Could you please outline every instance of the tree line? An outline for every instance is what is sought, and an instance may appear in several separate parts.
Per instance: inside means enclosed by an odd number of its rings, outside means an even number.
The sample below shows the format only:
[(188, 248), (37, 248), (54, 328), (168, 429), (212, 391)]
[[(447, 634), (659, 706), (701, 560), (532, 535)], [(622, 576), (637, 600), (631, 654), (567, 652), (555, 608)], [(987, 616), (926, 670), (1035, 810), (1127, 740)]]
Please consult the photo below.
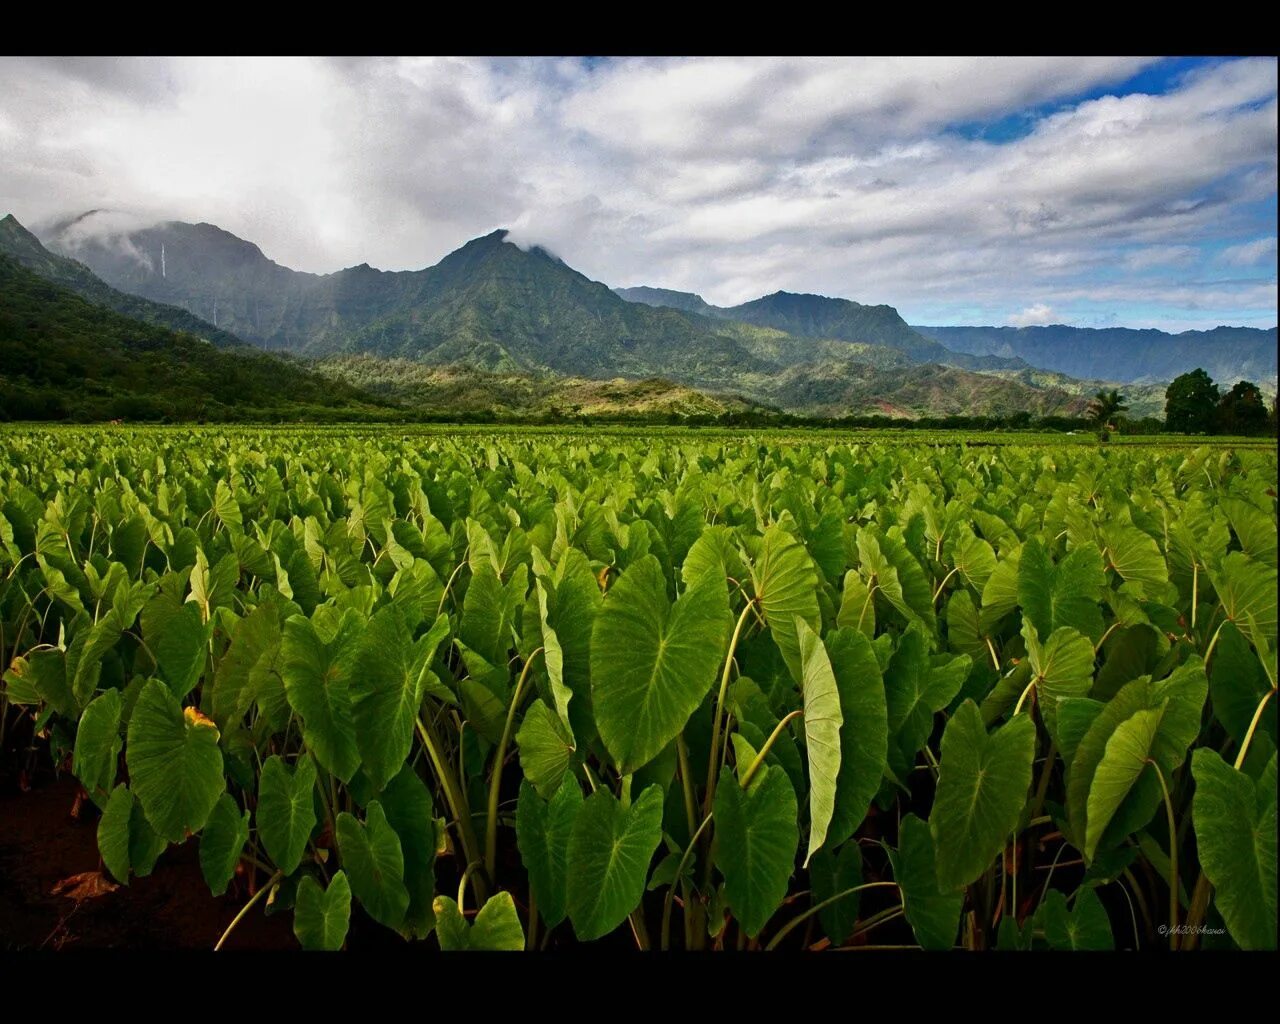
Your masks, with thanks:
[(1198, 368), (1177, 378), (1167, 387), (1164, 423), (1152, 417), (1131, 421), (1121, 415), (1129, 408), (1125, 398), (1117, 389), (1099, 390), (1089, 403), (1086, 413), (1090, 425), (1105, 437), (1111, 430), (1126, 433), (1148, 433), (1211, 434), (1237, 436), (1258, 436), (1277, 433), (1277, 406), (1274, 398), (1269, 409), (1258, 385), (1248, 381), (1237, 381), (1225, 395), (1205, 370)]

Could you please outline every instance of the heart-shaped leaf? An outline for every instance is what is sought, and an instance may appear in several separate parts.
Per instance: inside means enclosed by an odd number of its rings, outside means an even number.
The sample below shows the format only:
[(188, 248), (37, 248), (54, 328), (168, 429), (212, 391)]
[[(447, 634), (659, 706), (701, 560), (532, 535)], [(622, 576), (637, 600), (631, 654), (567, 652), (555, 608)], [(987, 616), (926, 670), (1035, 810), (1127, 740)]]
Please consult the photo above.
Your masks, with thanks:
[(339, 851), (353, 891), (371, 917), (390, 928), (401, 928), (411, 898), (404, 883), (404, 857), (400, 839), (389, 823), (381, 803), (374, 799), (368, 806), (364, 825), (346, 811), (338, 815), (336, 826)]
[(606, 789), (599, 789), (585, 800), (575, 819), (569, 845), (569, 914), (578, 939), (587, 941), (601, 937), (620, 925), (641, 901), (650, 862), (661, 838), (663, 792), (659, 786), (649, 786), (627, 809)]
[(600, 736), (623, 773), (630, 773), (656, 756), (676, 736), (713, 685), (723, 657), (730, 620), (725, 586), (714, 579), (694, 585), (672, 605), (667, 602), (665, 578), (657, 559), (649, 554), (628, 568), (612, 588), (596, 621), (592, 637), (591, 680), (593, 709)]
[(982, 876), (1016, 829), (1029, 790), (1035, 746), (1035, 726), (1028, 716), (1020, 714), (988, 735), (980, 710), (972, 700), (965, 700), (951, 717), (943, 733), (937, 790), (929, 822), (937, 855), (938, 882), (941, 889), (960, 889)]
[(1199, 856), (1205, 875), (1214, 886), (1214, 900), (1233, 939), (1244, 949), (1275, 950), (1277, 930), (1277, 758), (1273, 753), (1261, 778), (1256, 781), (1225, 763), (1215, 751), (1202, 747), (1192, 755), (1192, 772), (1196, 785), (1191, 809)]
[(304, 875), (298, 885), (294, 913), (294, 933), (305, 950), (337, 951), (342, 948), (348, 931), (351, 907), (351, 888), (345, 873), (340, 870), (334, 874), (326, 889), (311, 875)]
[(715, 791), (714, 818), (717, 838), (715, 862), (724, 876), (726, 894), (730, 908), (748, 936), (755, 937), (783, 902), (794, 867), (799, 835), (795, 793), (783, 769), (761, 765), (745, 792), (731, 770), (725, 768)]
[(230, 794), (223, 792), (200, 836), (199, 858), (203, 876), (214, 896), (222, 896), (234, 874), (249, 838), (250, 816), (248, 809), (242, 812)]
[(203, 827), (225, 787), (218, 728), (194, 708), (183, 709), (164, 682), (152, 678), (142, 688), (129, 721), (126, 758), (132, 789), (155, 832), (171, 842), (181, 842), (187, 833), (197, 832)]
[(522, 951), (525, 946), (525, 936), (510, 892), (503, 891), (491, 896), (470, 923), (466, 921), (455, 901), (446, 896), (437, 897), (434, 902), (434, 910), (438, 924), (437, 928), (441, 949), (445, 951), (476, 951), (511, 952)]
[(570, 840), (578, 814), (584, 803), (580, 786), (574, 778), (567, 776), (548, 801), (544, 801), (527, 782), (522, 784), (518, 800), (516, 823), (517, 841), (522, 860), (528, 872), (531, 891), (537, 901), (537, 909), (548, 927), (553, 928), (563, 921), (568, 912), (569, 874), (568, 852)]
[(258, 788), (257, 821), (258, 833), (268, 854), (278, 869), (286, 875), (292, 874), (301, 862), (309, 838), (317, 822), (314, 800), (314, 793), (317, 775), (314, 763), (309, 755), (303, 753), (292, 770), (278, 754), (268, 758), (263, 766)]

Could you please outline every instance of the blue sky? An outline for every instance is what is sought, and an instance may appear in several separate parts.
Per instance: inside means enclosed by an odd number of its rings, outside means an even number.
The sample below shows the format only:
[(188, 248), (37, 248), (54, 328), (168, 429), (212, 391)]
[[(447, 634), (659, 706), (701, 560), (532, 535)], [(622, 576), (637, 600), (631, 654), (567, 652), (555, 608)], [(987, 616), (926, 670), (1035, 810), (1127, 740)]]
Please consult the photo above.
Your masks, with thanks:
[(1019, 58), (213, 59), (0, 59), (0, 208), (34, 227), (90, 208), (109, 210), (85, 229), (112, 233), (162, 218), (213, 222), (254, 242), (281, 264), (321, 273), (364, 262), (389, 270), (427, 266), (470, 238), (506, 226), (517, 242), (542, 244), (594, 279), (618, 286), (645, 284), (695, 291), (714, 303), (734, 304), (783, 288), (893, 305), (912, 323), (1128, 325), (1169, 329), (1276, 325), (1276, 60), (1269, 58)]

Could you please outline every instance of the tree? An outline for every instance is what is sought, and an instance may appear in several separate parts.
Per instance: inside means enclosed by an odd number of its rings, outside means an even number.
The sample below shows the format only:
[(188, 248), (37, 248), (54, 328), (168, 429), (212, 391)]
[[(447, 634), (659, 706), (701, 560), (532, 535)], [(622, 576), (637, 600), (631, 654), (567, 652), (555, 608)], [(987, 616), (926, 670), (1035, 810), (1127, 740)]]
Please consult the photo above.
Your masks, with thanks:
[(1098, 428), (1113, 426), (1113, 420), (1121, 413), (1128, 409), (1124, 396), (1116, 389), (1107, 390), (1103, 389), (1097, 392), (1095, 396), (1090, 400), (1087, 411), (1090, 419)]
[(1248, 381), (1238, 381), (1227, 394), (1222, 397), (1218, 407), (1218, 426), (1221, 433), (1235, 435), (1252, 435), (1264, 433), (1268, 428), (1268, 413), (1263, 395), (1258, 386)]
[(1219, 389), (1207, 372), (1199, 368), (1174, 379), (1166, 391), (1166, 404), (1165, 417), (1166, 429), (1172, 432), (1192, 434), (1197, 433), (1213, 433), (1216, 424)]

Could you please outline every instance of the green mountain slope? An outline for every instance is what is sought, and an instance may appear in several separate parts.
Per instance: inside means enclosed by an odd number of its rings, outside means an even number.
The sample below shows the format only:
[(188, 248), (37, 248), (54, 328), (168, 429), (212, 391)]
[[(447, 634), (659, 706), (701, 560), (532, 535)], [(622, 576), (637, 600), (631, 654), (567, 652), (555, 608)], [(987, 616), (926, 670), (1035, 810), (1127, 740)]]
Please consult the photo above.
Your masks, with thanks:
[(781, 291), (732, 307), (719, 307), (708, 304), (698, 294), (642, 286), (615, 290), (625, 300), (652, 306), (680, 309), (712, 318), (740, 322), (782, 331), (795, 337), (834, 340), (884, 347), (900, 353), (913, 363), (936, 363), (970, 369), (1021, 369), (1027, 365), (1022, 360), (993, 355), (956, 352), (921, 334), (907, 324), (893, 307), (886, 305), (866, 305), (845, 299)]
[[(882, 404), (928, 413), (919, 395), (898, 401), (925, 358), (951, 364), (929, 370), (930, 381), (955, 381), (950, 393), (971, 396), (976, 410), (1020, 401), (1029, 409), (1069, 407), (1074, 397), (1056, 389), (953, 376), (959, 363), (1007, 365), (1009, 361), (956, 355), (914, 333), (891, 308), (809, 296), (780, 295), (708, 315), (659, 304), (631, 302), (538, 247), (518, 248), (502, 230), (470, 241), (432, 267), (412, 272), (385, 273), (364, 265), (323, 276), (295, 272), (270, 261), (257, 247), (210, 225), (169, 223), (122, 235), (62, 235), (50, 242), (66, 246), (114, 285), (203, 313), (257, 344), (315, 358), (364, 355), (412, 361), (434, 367), (465, 367), (491, 375), (490, 383), (546, 374), (601, 380), (661, 378), (700, 391), (797, 408), (825, 407), (843, 414), (878, 410)], [(802, 382), (812, 378), (824, 396), (812, 402)], [(436, 382), (427, 394), (434, 402), (450, 391)]]
[(1002, 417), (1025, 411), (1035, 416), (1082, 416), (1088, 399), (1056, 388), (1033, 388), (1014, 380), (933, 364), (912, 366), (908, 372), (843, 361), (830, 361), (791, 368), (765, 382), (756, 393), (760, 398), (797, 413), (818, 417), (838, 417), (848, 415), (883, 415), (899, 418), (958, 416), (981, 416)]
[(771, 410), (739, 396), (711, 394), (659, 378), (605, 380), (545, 374), (491, 372), (464, 365), (434, 366), (411, 360), (382, 358), (366, 355), (330, 357), (315, 364), (319, 373), (351, 384), (376, 395), (405, 404), (419, 415), (434, 416), (485, 414), (500, 419), (519, 420), (544, 416), (582, 416), (602, 418), (656, 418), (715, 417), (730, 413)]
[(204, 321), (186, 309), (159, 303), (112, 288), (81, 263), (49, 251), (10, 214), (0, 220), (0, 253), (44, 278), (62, 285), (88, 301), (139, 321), (186, 333), (220, 346), (243, 345), (241, 339)]
[(399, 415), (386, 401), (370, 398), (348, 384), (325, 379), (287, 360), (245, 348), (222, 349), (191, 335), (142, 322), (91, 303), (63, 285), (45, 279), (9, 257), (0, 255), (0, 419), (164, 419), (385, 418)]

